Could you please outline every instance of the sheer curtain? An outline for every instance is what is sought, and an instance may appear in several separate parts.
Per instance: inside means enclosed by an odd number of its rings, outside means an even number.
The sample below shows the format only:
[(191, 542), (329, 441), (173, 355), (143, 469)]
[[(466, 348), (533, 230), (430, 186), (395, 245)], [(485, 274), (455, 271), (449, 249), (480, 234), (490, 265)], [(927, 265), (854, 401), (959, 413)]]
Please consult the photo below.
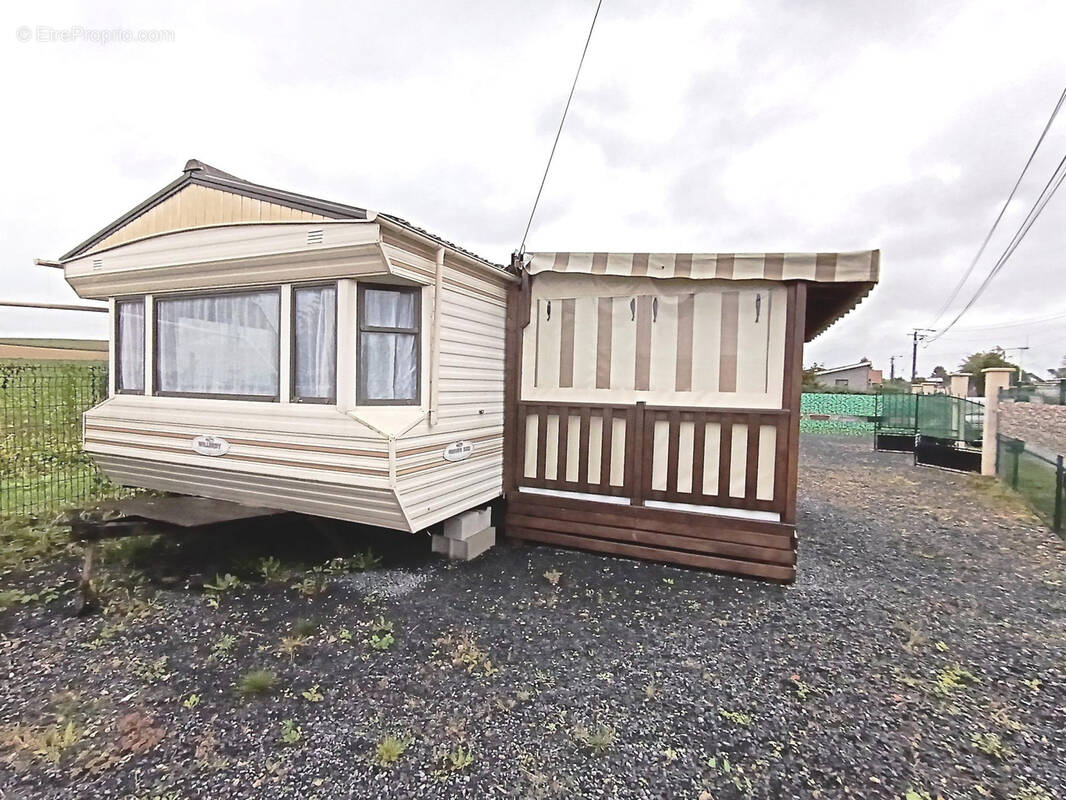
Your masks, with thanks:
[(279, 340), (280, 296), (277, 290), (174, 298), (158, 298), (155, 302), (157, 329), (156, 364), (160, 392), (274, 398), (279, 394)]
[(362, 380), (362, 400), (377, 402), (393, 401), (408, 402), (416, 400), (418, 396), (418, 296), (415, 291), (378, 288), (366, 288), (363, 297), (359, 359), (360, 373)]
[(117, 325), (116, 332), (116, 387), (119, 391), (134, 392), (143, 392), (145, 385), (145, 334), (144, 299), (121, 301), (116, 302)]
[(336, 361), (336, 286), (293, 288), (294, 358), (294, 395), (296, 399), (331, 400), (335, 399)]

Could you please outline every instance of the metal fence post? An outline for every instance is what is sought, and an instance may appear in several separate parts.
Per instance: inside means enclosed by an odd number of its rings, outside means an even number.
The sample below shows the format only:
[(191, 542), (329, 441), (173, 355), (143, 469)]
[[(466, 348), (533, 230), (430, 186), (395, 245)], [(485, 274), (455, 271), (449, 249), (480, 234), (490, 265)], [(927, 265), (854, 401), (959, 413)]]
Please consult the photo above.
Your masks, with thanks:
[(1058, 454), (1056, 468), (1056, 488), (1053, 523), (1053, 528), (1056, 532), (1061, 533), (1063, 529), (1063, 518), (1064, 492), (1066, 492), (1066, 473), (1064, 473), (1064, 457)]
[(1014, 457), (1011, 472), (1011, 486), (1016, 492), (1018, 488), (1019, 464), (1021, 452), (1024, 446), (1019, 447), (1019, 441), (1013, 440), (1011, 449)]

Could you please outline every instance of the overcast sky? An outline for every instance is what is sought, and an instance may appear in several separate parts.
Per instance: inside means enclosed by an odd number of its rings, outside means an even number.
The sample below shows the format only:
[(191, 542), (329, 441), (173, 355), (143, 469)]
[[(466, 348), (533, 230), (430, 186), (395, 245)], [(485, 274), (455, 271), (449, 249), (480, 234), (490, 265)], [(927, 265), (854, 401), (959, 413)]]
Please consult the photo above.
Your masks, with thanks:
[[(606, 0), (527, 249), (738, 252), (882, 249), (882, 282), (864, 303), (807, 347), (805, 361), (836, 365), (868, 357), (887, 370), (890, 355), (909, 376), (909, 328), (929, 325), (975, 253), (1066, 83), (1066, 2), (889, 2), (661, 2)], [(0, 298), (58, 302), (76, 300), (59, 272), (32, 266), (34, 257), (55, 258), (172, 180), (190, 157), (256, 182), (394, 213), (502, 263), (519, 243), (595, 2), (350, 2), (186, 3), (6, 3), (0, 11), (0, 68), (4, 77), (4, 175), (0, 206)], [(955, 330), (919, 354), (920, 374), (940, 363), (951, 369), (975, 349), (1029, 345), (1023, 364), (1042, 371), (1066, 357), (1066, 319), (993, 327), (1066, 314), (1066, 191), (1055, 197), (1002, 274)], [(1066, 150), (1066, 113), (1058, 120), (960, 302), (990, 268)], [(105, 336), (104, 315), (0, 310), (0, 336)], [(172, 31), (170, 43), (40, 41), (36, 27)]]

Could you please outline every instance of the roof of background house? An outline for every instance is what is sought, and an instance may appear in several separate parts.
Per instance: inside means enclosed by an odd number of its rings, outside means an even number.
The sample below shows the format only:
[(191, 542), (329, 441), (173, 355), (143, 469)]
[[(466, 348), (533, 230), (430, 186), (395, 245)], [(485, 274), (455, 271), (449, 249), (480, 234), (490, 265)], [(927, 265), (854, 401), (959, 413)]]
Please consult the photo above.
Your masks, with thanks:
[(867, 367), (872, 369), (872, 362), (862, 361), (857, 363), (848, 365), (824, 369), (816, 372), (815, 375), (822, 375), (854, 369), (861, 367)]
[(237, 177), (195, 159), (189, 159), (180, 177), (63, 255), (60, 260), (65, 261), (83, 253), (112, 233), (189, 185), (195, 184), (282, 205), (334, 219), (369, 220), (379, 217), (412, 231), (485, 264), (509, 272), (507, 267), (485, 259), (472, 252), (421, 228), (400, 217), (257, 184)]

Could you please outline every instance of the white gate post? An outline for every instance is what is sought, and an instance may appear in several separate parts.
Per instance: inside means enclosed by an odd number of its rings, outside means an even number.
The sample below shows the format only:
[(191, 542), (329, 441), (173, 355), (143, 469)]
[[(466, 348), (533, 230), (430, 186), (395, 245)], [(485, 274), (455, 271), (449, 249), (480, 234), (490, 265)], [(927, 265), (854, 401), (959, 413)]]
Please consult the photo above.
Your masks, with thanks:
[(963, 372), (950, 374), (950, 394), (955, 397), (966, 398), (969, 396), (970, 381), (971, 373)]
[(982, 370), (985, 377), (985, 398), (981, 468), (981, 474), (987, 476), (994, 476), (996, 472), (996, 465), (998, 425), (999, 391), (1009, 385), (1009, 376), (1016, 370), (1005, 367), (994, 367)]

